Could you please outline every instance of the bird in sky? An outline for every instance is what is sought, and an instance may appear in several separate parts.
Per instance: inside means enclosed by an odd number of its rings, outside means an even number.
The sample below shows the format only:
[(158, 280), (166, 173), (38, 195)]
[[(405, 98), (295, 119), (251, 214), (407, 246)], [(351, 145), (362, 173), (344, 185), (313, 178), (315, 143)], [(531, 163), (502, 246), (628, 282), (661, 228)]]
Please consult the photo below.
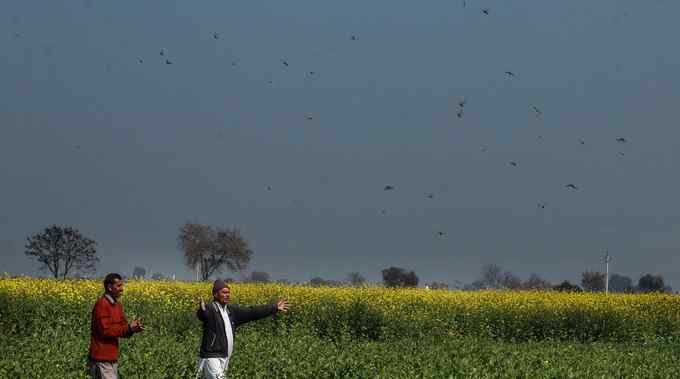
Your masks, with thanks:
[(350, 39), (353, 41), (359, 40), (357, 39), (359, 38), (355, 35), (351, 35)]
[(140, 57), (137, 58), (139, 63), (143, 63), (144, 62), (142, 58)]
[(466, 105), (467, 101), (464, 97), (463, 99), (458, 102), (459, 107), (462, 108)]
[(514, 161), (509, 161), (509, 164), (514, 167), (517, 167), (518, 165), (518, 163)]
[(22, 36), (22, 34), (17, 32), (18, 33), (14, 33), (14, 37), (17, 38), (21, 38)]
[(213, 38), (217, 40), (217, 39), (221, 38), (220, 37), (219, 33), (215, 32), (214, 34), (213, 32)]
[(579, 138), (579, 142), (581, 145), (585, 145), (585, 140), (583, 138)]
[(537, 107), (536, 106), (532, 106), (532, 108), (534, 111), (536, 115), (536, 117), (538, 117), (543, 114), (542, 113), (541, 110)]
[(162, 57), (163, 56), (165, 55), (165, 49), (163, 48), (162, 47), (159, 53)]
[(464, 113), (463, 113), (462, 109), (460, 110), (459, 110), (456, 114), (458, 118), (462, 118)]
[(270, 191), (272, 191), (272, 187), (271, 186), (267, 186), (267, 190)]
[(236, 61), (232, 61), (231, 65), (234, 66), (238, 65), (237, 64), (237, 62)]
[(482, 8), (482, 13), (486, 14), (484, 15), (489, 15), (490, 11), (490, 8)]
[(569, 183), (571, 184), (566, 184), (565, 187), (570, 189), (577, 190), (578, 190), (578, 187), (576, 185)]
[(446, 232), (441, 231), (437, 231), (437, 235), (440, 236), (445, 236), (446, 234)]
[(432, 199), (434, 198), (434, 194), (430, 193), (427, 193), (426, 196), (428, 199)]
[(488, 147), (484, 146), (483, 145), (480, 149), (481, 152), (486, 152), (488, 151)]
[(619, 137), (615, 140), (619, 143), (623, 144), (629, 142), (623, 137)]
[(309, 75), (315, 75), (315, 71), (311, 71), (310, 70)]
[(625, 153), (623, 152), (618, 152), (618, 155), (621, 157), (625, 156)]
[(382, 209), (381, 212), (381, 214), (385, 215), (386, 213), (387, 215), (387, 210), (386, 209)]
[(505, 74), (509, 76), (510, 77), (516, 77), (516, 74), (514, 72), (510, 71), (505, 71)]
[(540, 202), (539, 204), (538, 202), (538, 207), (542, 209), (545, 209), (548, 204), (547, 202)]
[(286, 60), (282, 60), (282, 64), (287, 67), (288, 65), (289, 67), (289, 64)]
[(393, 190), (395, 189), (395, 187), (391, 185), (387, 185), (384, 187), (384, 191)]
[(308, 115), (307, 117), (306, 115), (306, 120), (311, 120), (314, 118), (310, 115)]
[(165, 63), (166, 65), (170, 65), (174, 63), (170, 60), (168, 58), (167, 60), (166, 58)]

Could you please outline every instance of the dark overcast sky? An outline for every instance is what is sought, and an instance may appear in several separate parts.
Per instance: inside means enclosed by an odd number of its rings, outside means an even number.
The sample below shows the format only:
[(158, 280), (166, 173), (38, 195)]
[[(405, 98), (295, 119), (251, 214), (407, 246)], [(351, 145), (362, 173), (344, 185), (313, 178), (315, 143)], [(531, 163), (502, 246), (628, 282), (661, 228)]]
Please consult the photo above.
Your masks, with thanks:
[[(102, 260), (99, 270), (130, 273), (135, 265), (189, 279), (176, 243), (177, 229), (186, 220), (241, 229), (255, 253), (251, 269), (269, 272), (273, 279), (307, 280), (315, 276), (339, 280), (353, 270), (376, 282), (381, 270), (392, 265), (415, 270), (422, 282), (472, 282), (484, 264), (496, 263), (524, 278), (535, 271), (551, 281), (578, 281), (583, 270), (603, 269), (602, 252), (609, 249), (614, 259), (610, 270), (636, 278), (646, 272), (662, 274), (671, 285), (680, 286), (680, 190), (679, 163), (680, 52), (677, 48), (679, 1), (466, 1), (372, 1), (50, 1), (4, 0), (0, 12), (0, 271), (35, 274), (37, 266), (23, 255), (23, 239), (51, 224), (69, 224), (96, 240)], [(462, 98), (467, 99), (462, 119), (456, 115)], [(572, 182), (579, 190), (564, 188)]]

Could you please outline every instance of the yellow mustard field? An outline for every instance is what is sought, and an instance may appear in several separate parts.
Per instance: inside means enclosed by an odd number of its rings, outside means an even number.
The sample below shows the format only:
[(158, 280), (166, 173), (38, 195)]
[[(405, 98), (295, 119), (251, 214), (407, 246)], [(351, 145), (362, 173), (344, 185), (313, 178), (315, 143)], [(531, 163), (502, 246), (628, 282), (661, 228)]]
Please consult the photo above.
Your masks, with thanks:
[[(405, 335), (472, 335), (496, 338), (525, 340), (550, 338), (588, 340), (634, 340), (649, 337), (680, 337), (680, 296), (669, 294), (622, 294), (542, 292), (536, 291), (463, 291), (410, 289), (393, 289), (377, 287), (349, 288), (320, 288), (295, 285), (232, 283), (232, 303), (251, 305), (273, 302), (278, 298), (288, 299), (292, 305), (291, 312), (279, 320), (290, 328), (300, 327), (317, 331), (321, 335), (334, 335), (347, 332), (374, 339)], [(150, 325), (160, 328), (174, 328), (174, 323), (193, 317), (199, 296), (208, 301), (211, 296), (209, 283), (130, 280), (126, 284), (123, 300), (127, 310), (144, 316)], [(59, 281), (48, 279), (0, 279), (0, 295), (4, 296), (6, 304), (58, 303), (63, 312), (72, 313), (66, 318), (88, 316), (88, 309), (102, 292), (102, 283), (91, 280), (75, 280)]]

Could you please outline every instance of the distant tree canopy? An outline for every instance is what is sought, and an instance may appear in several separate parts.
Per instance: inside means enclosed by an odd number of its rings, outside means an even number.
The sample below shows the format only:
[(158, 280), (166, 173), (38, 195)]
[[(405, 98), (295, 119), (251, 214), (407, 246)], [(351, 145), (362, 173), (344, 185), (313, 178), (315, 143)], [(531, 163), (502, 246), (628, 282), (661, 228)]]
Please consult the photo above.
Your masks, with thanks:
[(251, 282), (267, 283), (271, 281), (271, 277), (269, 273), (261, 271), (253, 271), (247, 280)]
[(351, 272), (347, 274), (346, 280), (349, 285), (354, 286), (359, 286), (365, 283), (367, 281), (366, 280), (360, 273), (356, 272)]
[(631, 292), (634, 288), (633, 280), (629, 277), (615, 273), (610, 276), (609, 281), (609, 291), (614, 292)]
[(397, 267), (390, 267), (382, 271), (383, 282), (386, 287), (417, 287), (419, 280), (417, 276), (414, 271), (406, 271), (405, 269)]
[(152, 273), (151, 279), (154, 280), (165, 280), (166, 278), (164, 274), (157, 272), (153, 274)]
[(578, 285), (570, 283), (570, 282), (566, 280), (552, 288), (556, 291), (567, 292), (582, 292), (582, 290)]
[(52, 225), (41, 232), (27, 238), (27, 242), (25, 246), (25, 253), (29, 258), (34, 259), (41, 264), (40, 269), (47, 269), (56, 279), (64, 279), (72, 272), (93, 273), (99, 260), (96, 254), (96, 242), (83, 236), (78, 230), (72, 227)]
[(309, 280), (308, 285), (315, 287), (325, 286), (328, 287), (337, 287), (341, 285), (341, 283), (333, 280), (327, 280), (317, 276)]
[(522, 283), (519, 277), (518, 277), (511, 272), (509, 271), (504, 271), (501, 283), (502, 287), (510, 289), (518, 289), (522, 288)]
[(605, 273), (600, 272), (596, 271), (586, 271), (582, 273), (581, 285), (582, 283), (583, 290), (593, 292), (599, 292), (604, 291), (605, 287)]
[(427, 287), (431, 289), (449, 289), (449, 285), (447, 283), (443, 282), (432, 281)]
[(663, 277), (660, 275), (646, 274), (641, 276), (638, 282), (638, 290), (641, 292), (663, 292), (665, 286)]
[(214, 228), (208, 225), (187, 222), (179, 228), (178, 244), (183, 253), (186, 266), (192, 270), (198, 267), (201, 279), (206, 281), (214, 274), (221, 272), (225, 267), (234, 272), (239, 272), (247, 268), (253, 253), (249, 248), (248, 243), (238, 229)]
[(522, 288), (532, 290), (546, 290), (552, 288), (552, 284), (535, 273), (532, 273), (527, 281), (522, 283)]
[(473, 291), (485, 289), (487, 288), (485, 284), (480, 280), (476, 280), (471, 283), (463, 285), (463, 290), (469, 291)]
[(145, 277), (146, 275), (146, 270), (145, 268), (140, 266), (136, 266), (133, 270), (133, 277), (141, 279)]

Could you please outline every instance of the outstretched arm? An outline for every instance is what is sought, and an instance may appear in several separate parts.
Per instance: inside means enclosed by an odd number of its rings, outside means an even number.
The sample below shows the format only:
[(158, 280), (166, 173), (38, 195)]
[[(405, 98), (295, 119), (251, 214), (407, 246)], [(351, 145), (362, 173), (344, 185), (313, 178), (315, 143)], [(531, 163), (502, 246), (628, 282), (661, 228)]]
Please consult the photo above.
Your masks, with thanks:
[(257, 320), (275, 314), (280, 311), (287, 312), (289, 308), (289, 303), (285, 300), (280, 300), (275, 304), (269, 304), (257, 306), (243, 307), (233, 306), (233, 310), (237, 325)]

